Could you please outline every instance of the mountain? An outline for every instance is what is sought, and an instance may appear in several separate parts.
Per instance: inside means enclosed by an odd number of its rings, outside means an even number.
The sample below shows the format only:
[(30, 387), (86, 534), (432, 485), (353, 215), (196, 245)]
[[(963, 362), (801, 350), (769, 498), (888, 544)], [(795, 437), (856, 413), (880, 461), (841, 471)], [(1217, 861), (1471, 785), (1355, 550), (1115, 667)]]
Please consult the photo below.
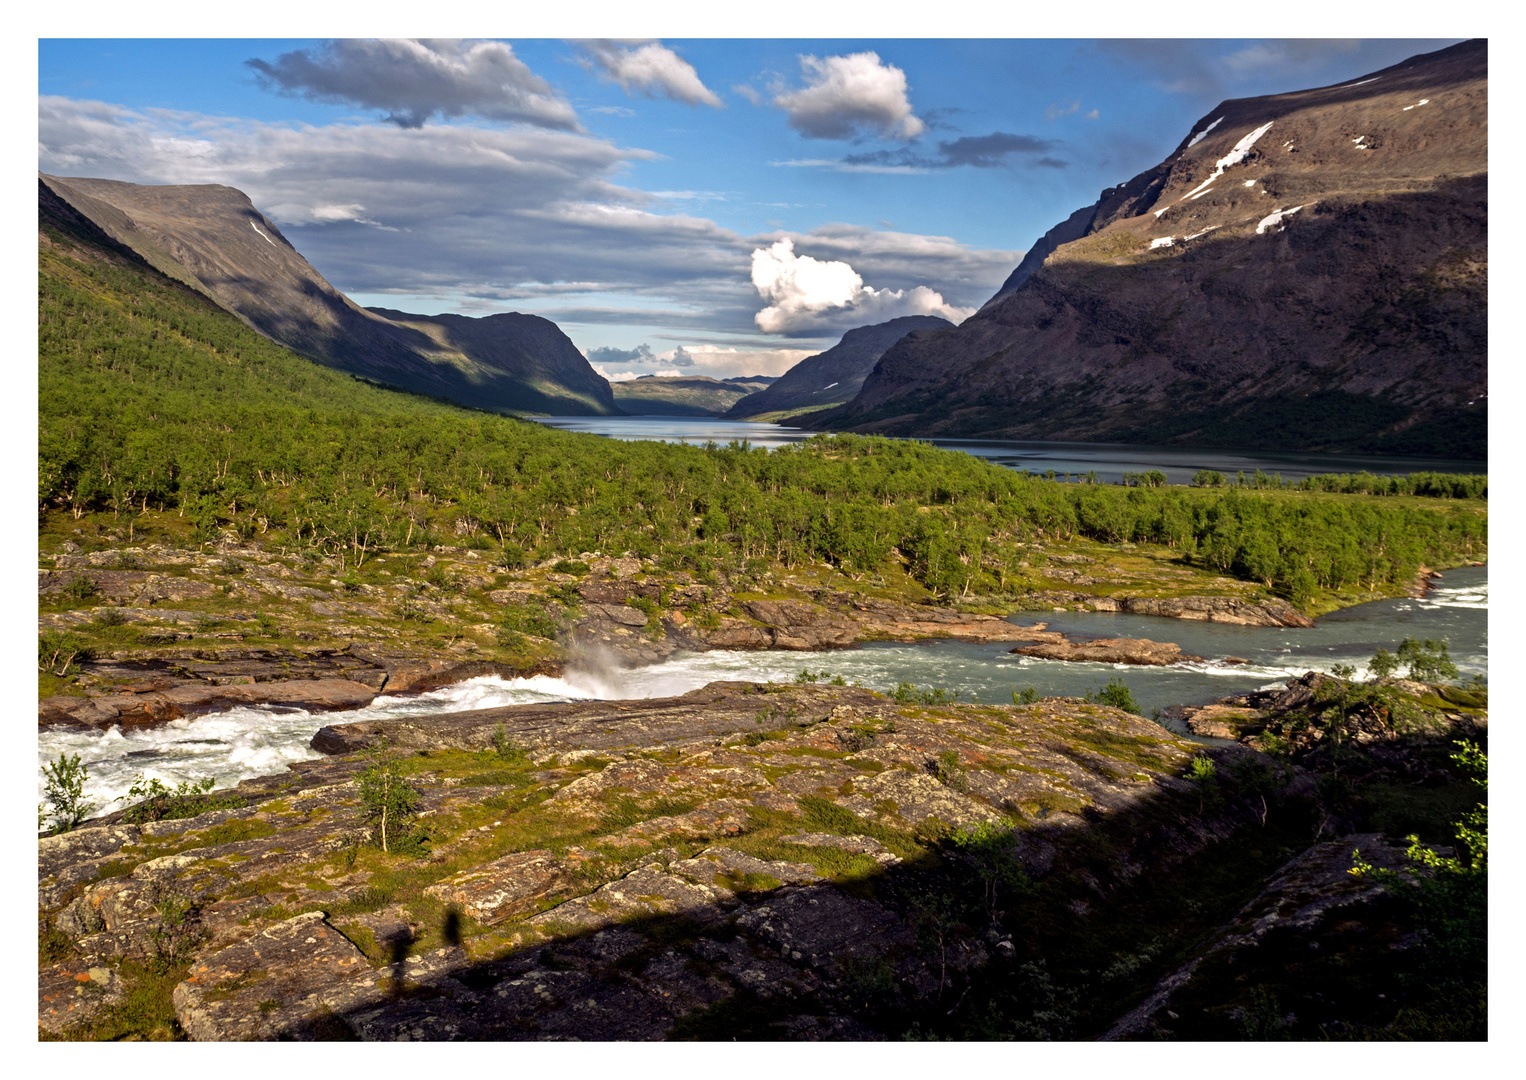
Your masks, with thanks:
[(220, 185), (148, 186), (114, 181), (41, 175), (38, 182), (40, 203), (60, 202), (154, 268), (201, 293), (263, 335), (314, 361), (379, 383), (488, 410), (580, 415), (618, 413), (610, 388), (553, 322), (530, 315), (505, 314), (479, 319), (369, 311), (357, 305), (326, 281), (241, 191)]
[(1343, 85), (1225, 102), (1205, 115), (1163, 163), (1114, 189), (1046, 234), (993, 299), (960, 326), (905, 338), (887, 351), (852, 403), (810, 418), (808, 426), (890, 434), (1177, 443), (1272, 449), (1321, 449), (1482, 458), (1487, 442), (1487, 42), (1472, 41), (1411, 59)]
[(948, 328), (954, 325), (947, 320), (933, 316), (906, 316), (882, 323), (847, 331), (837, 345), (821, 353), (803, 359), (765, 390), (750, 395), (737, 402), (726, 415), (731, 419), (744, 419), (785, 412), (796, 414), (803, 410), (817, 410), (850, 401), (884, 352), (904, 336), (915, 331)]
[(770, 377), (743, 377), (720, 380), (702, 376), (649, 376), (611, 383), (616, 403), (624, 412), (636, 415), (701, 415), (720, 416), (740, 400), (765, 388), (776, 380)]

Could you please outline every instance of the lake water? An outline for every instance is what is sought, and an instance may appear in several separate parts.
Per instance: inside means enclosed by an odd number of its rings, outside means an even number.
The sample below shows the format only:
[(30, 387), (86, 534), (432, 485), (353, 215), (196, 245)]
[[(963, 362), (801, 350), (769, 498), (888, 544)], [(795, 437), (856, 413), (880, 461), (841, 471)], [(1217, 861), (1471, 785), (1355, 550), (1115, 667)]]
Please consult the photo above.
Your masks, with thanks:
[[(1124, 472), (1163, 471), (1171, 484), (1187, 484), (1200, 469), (1215, 470), (1232, 479), (1238, 471), (1252, 473), (1257, 469), (1292, 481), (1317, 474), (1367, 472), (1386, 476), (1416, 472), (1485, 473), (1488, 466), (1484, 462), (1262, 451), (1235, 451), (1131, 444), (953, 439), (932, 439), (936, 446), (962, 451), (1012, 469), (1080, 475), (1095, 470), (1103, 483), (1119, 483)], [(693, 445), (748, 440), (752, 445), (772, 448), (807, 439), (821, 433), (781, 425), (703, 417), (600, 417), (539, 417), (537, 421), (551, 427), (633, 441), (687, 442)]]
[[(1010, 702), (1013, 690), (1032, 685), (1042, 695), (1082, 695), (1118, 675), (1126, 681), (1145, 712), (1175, 704), (1199, 704), (1344, 662), (1362, 668), (1378, 646), (1393, 651), (1404, 637), (1445, 638), (1463, 677), (1487, 674), (1488, 568), (1463, 568), (1447, 572), (1425, 598), (1376, 601), (1325, 616), (1311, 629), (1248, 627), (1119, 614), (1070, 612), (1013, 616), (1013, 622), (1047, 621), (1050, 627), (1085, 637), (1141, 637), (1173, 642), (1205, 660), (1160, 668), (1053, 661), (1009, 655), (1010, 645), (939, 641), (916, 644), (875, 643), (829, 652), (736, 651), (678, 654), (659, 664), (628, 670), (570, 671), (562, 678), (476, 679), (416, 697), (382, 697), (366, 709), (337, 713), (241, 708), (129, 734), (47, 731), (38, 735), (39, 766), (63, 753), (78, 753), (92, 774), (87, 791), (102, 803), (125, 793), (139, 770), (168, 784), (213, 775), (221, 788), (251, 777), (279, 772), (290, 762), (319, 757), (307, 744), (320, 726), (373, 718), (446, 712), (552, 700), (636, 698), (675, 695), (721, 679), (792, 681), (803, 668), (841, 676), (849, 682), (885, 691), (904, 681), (959, 692), (965, 701)], [(1225, 665), (1224, 657), (1244, 658), (1244, 665)]]

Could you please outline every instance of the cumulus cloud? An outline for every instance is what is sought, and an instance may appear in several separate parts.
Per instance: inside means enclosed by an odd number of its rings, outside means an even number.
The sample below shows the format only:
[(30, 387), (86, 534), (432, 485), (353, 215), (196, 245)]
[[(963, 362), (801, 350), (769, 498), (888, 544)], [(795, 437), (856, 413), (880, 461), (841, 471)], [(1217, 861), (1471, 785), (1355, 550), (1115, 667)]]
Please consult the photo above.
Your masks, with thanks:
[(347, 39), (327, 42), (316, 50), (300, 49), (280, 55), (274, 62), (254, 58), (246, 62), (267, 89), (320, 102), (352, 104), (385, 112), (386, 119), (402, 127), (419, 128), (434, 114), (450, 117), (474, 115), (491, 120), (519, 122), (555, 129), (577, 130), (576, 112), (522, 62), (507, 43), (444, 41), (408, 39), (372, 40)]
[(973, 313), (974, 308), (956, 308), (946, 303), (941, 295), (921, 284), (904, 290), (876, 289), (865, 285), (860, 274), (847, 262), (822, 260), (795, 254), (793, 240), (786, 238), (752, 252), (752, 282), (759, 295), (770, 303), (754, 317), (758, 327), (768, 333), (789, 334), (818, 332), (831, 327), (881, 322), (901, 315), (934, 314), (958, 323)]
[(647, 364), (657, 363), (658, 361), (647, 344), (643, 343), (634, 349), (625, 350), (612, 347), (599, 347), (588, 350), (586, 356), (591, 364), (598, 365), (626, 364), (630, 363)]
[(692, 367), (695, 363), (693, 356), (682, 346), (678, 346), (674, 351), (669, 361), (676, 367)]
[(657, 42), (627, 43), (604, 40), (579, 42), (585, 65), (600, 72), (618, 85), (629, 95), (636, 93), (649, 97), (664, 97), (691, 105), (707, 105), (717, 108), (725, 107), (718, 96), (703, 84), (694, 68), (670, 48)]
[(362, 303), (410, 310), (529, 311), (553, 319), (577, 339), (579, 326), (630, 327), (628, 341), (659, 330), (675, 335), (702, 371), (706, 360), (694, 343), (716, 334), (764, 342), (754, 317), (760, 305), (750, 278), (751, 253), (788, 236), (797, 254), (848, 263), (880, 290), (907, 292), (930, 283), (952, 307), (977, 306), (990, 296), (1023, 253), (973, 248), (948, 238), (831, 224), (809, 232), (738, 233), (697, 214), (658, 211), (674, 203), (614, 182), (628, 164), (653, 155), (588, 135), (519, 125), (495, 128), (431, 124), (415, 130), (377, 122), (294, 126), (47, 97), (39, 99), (39, 166), (44, 172), (155, 184), (224, 184), (243, 190), (327, 279)]
[(807, 138), (846, 140), (865, 133), (884, 138), (911, 139), (925, 131), (925, 124), (913, 112), (904, 71), (881, 60), (875, 51), (839, 56), (801, 55), (800, 62), (806, 85), (800, 89), (774, 96), (774, 103), (786, 112), (790, 126)]

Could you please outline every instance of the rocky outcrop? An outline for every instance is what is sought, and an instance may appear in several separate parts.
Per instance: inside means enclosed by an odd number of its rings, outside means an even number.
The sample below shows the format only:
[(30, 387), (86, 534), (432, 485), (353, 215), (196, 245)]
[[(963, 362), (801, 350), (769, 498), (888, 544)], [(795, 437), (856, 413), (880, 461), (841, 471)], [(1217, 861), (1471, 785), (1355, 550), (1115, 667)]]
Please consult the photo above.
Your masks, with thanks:
[(248, 705), (273, 705), (317, 711), (355, 710), (369, 704), (377, 694), (372, 687), (341, 679), (309, 680), (298, 679), (255, 685), (184, 685), (160, 691), (98, 695), (93, 697), (52, 697), (39, 701), (39, 727), (68, 726), (104, 729), (115, 726), (127, 729), (155, 726), (183, 717)]
[[(866, 993), (911, 1005), (1011, 954), (963, 932), (929, 953), (918, 930), (917, 884), (898, 885), (888, 874), (927, 873), (939, 857), (920, 840), (965, 825), (1001, 829), (1035, 873), (1050, 864), (1065, 836), (1175, 789), (1192, 749), (1155, 725), (1112, 709), (1055, 701), (1022, 708), (908, 707), (855, 687), (715, 684), (680, 698), (520, 707), (350, 726), (329, 733), (354, 748), (383, 737), (410, 754), (432, 850), (407, 871), (413, 893), (395, 896), (390, 857), (371, 850), (353, 779), (363, 763), (350, 757), (311, 762), (238, 787), (248, 806), (126, 827), (118, 815), (40, 844), (40, 906), (53, 932), (70, 940), (74, 956), (39, 971), (40, 1022), (57, 1032), (88, 1019), (66, 979), (108, 990), (123, 959), (190, 955), (172, 999), (181, 1028), (196, 1040), (624, 1038), (711, 1037), (730, 1009), (764, 1014), (774, 1034), (795, 1038), (881, 1038), (859, 1018)], [(509, 763), (490, 748), (499, 728), (533, 760)], [(444, 911), (433, 927), (411, 910)]]
[(1098, 198), (1048, 234), (990, 304), (956, 328), (907, 337), (886, 351), (852, 403), (801, 419), (809, 427), (899, 435), (1096, 440), (1296, 449), (1337, 448), (1444, 457), (1484, 457), (1487, 416), (1487, 42), (1459, 44), (1335, 86), (1223, 102), (1201, 118), (1162, 163)]
[(1184, 654), (1177, 644), (1156, 642), (1148, 639), (1116, 638), (1048, 643), (1017, 647), (1010, 651), (1015, 654), (1063, 661), (1117, 663), (1148, 666), (1168, 666), (1179, 662), (1201, 660), (1202, 658)]
[(1099, 597), (1076, 594), (1074, 601), (1096, 611), (1116, 611), (1131, 614), (1256, 626), (1312, 627), (1314, 622), (1285, 601), (1269, 598), (1252, 602), (1233, 597), (1201, 596), (1167, 597)]
[[(1120, 1019), (1101, 1037), (1103, 1041), (1214, 1037), (1203, 1030), (1211, 1024), (1219, 1036), (1231, 1033), (1244, 1036), (1247, 1007), (1255, 1005), (1245, 993), (1245, 984), (1260, 985), (1260, 980), (1247, 980), (1244, 969), (1257, 967), (1261, 952), (1275, 965), (1288, 953), (1298, 957), (1300, 965), (1316, 966), (1332, 953), (1332, 978), (1348, 967), (1340, 955), (1351, 947), (1347, 938), (1353, 925), (1379, 938), (1388, 929), (1372, 909), (1388, 899), (1385, 887), (1374, 878), (1352, 876), (1353, 856), (1357, 853), (1375, 867), (1392, 870), (1406, 866), (1405, 847), (1380, 834), (1361, 834), (1316, 844), (1281, 867), (1260, 893), (1191, 960), (1160, 981), (1141, 1004)], [(1291, 1022), (1280, 1012), (1254, 1019), (1276, 1032), (1297, 1022), (1296, 1012)], [(1407, 940), (1381, 942), (1386, 949), (1414, 948), (1419, 942), (1410, 934)], [(1307, 1014), (1320, 1006), (1307, 1010), (1284, 999), (1279, 1006)]]

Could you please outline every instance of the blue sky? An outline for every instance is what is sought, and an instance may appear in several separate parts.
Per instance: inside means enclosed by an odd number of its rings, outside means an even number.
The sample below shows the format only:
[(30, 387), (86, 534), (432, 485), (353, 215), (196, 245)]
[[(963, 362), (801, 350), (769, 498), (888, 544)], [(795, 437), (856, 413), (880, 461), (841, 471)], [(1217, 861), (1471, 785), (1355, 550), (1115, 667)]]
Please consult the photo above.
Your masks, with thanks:
[(1217, 101), (1342, 82), (1452, 40), (745, 40), (414, 42), (244, 40), (44, 40), (39, 43), (39, 167), (46, 172), (154, 183), (226, 183), (244, 190), (326, 277), (361, 303), (428, 312), (528, 311), (554, 319), (609, 377), (665, 371), (777, 374), (854, 326), (917, 312), (962, 319), (988, 298), (1035, 239), (1074, 210), (1168, 155)]

